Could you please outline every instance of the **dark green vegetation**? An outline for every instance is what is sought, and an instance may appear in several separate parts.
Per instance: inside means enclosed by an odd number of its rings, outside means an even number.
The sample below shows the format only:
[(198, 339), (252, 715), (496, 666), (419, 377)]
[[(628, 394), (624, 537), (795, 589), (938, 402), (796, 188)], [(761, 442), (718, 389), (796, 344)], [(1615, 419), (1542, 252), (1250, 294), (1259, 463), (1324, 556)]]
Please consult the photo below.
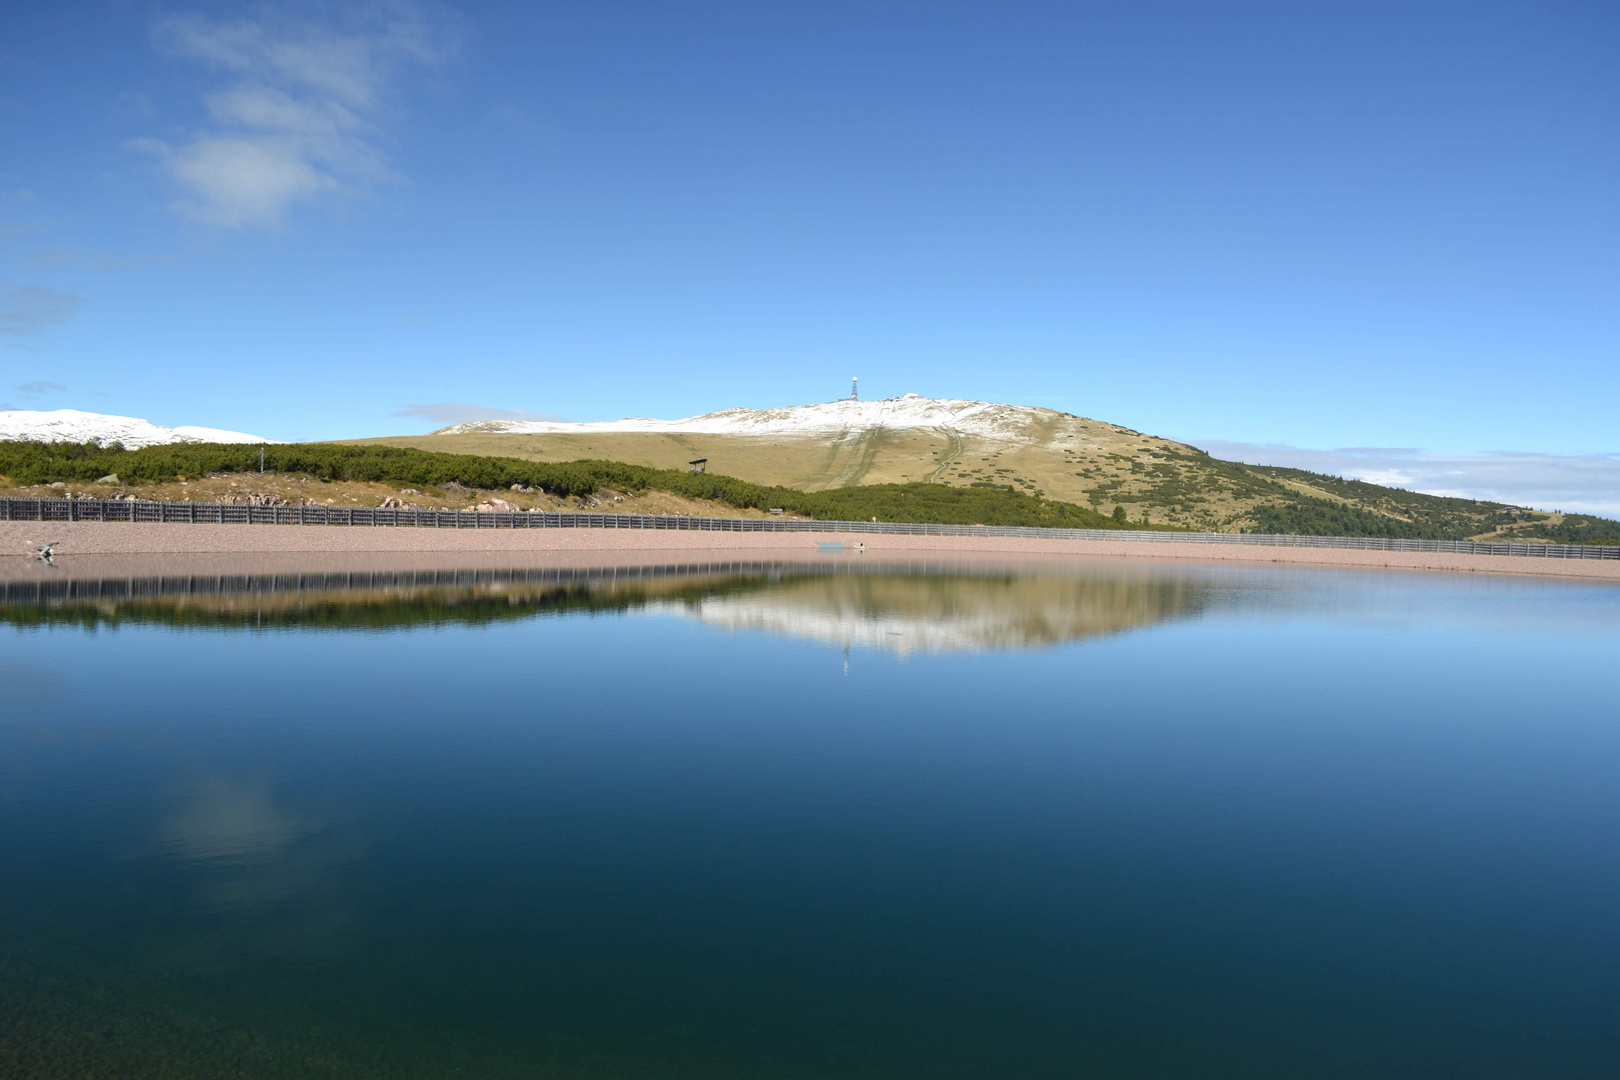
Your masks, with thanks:
[[(1253, 514), (1262, 531), (1295, 532), (1319, 536), (1335, 530), (1325, 528), (1330, 522), (1341, 521), (1357, 531), (1340, 531), (1340, 535), (1359, 535), (1417, 539), (1461, 539), (1513, 524), (1520, 518), (1506, 505), (1469, 499), (1428, 495), (1294, 469), (1268, 466), (1240, 466), (1277, 485), (1302, 484), (1333, 497), (1328, 499), (1297, 495), (1291, 505), (1263, 508), (1274, 512)], [(1284, 523), (1297, 524), (1303, 528), (1270, 528)]]
[(791, 576), (748, 575), (662, 586), (620, 585), (612, 588), (580, 584), (562, 584), (539, 587), (443, 588), (406, 591), (362, 591), (281, 595), (271, 594), (250, 598), (236, 593), (221, 600), (205, 597), (35, 604), (0, 605), (0, 623), (33, 628), (73, 626), (88, 629), (138, 625), (212, 629), (323, 631), (383, 631), (452, 625), (482, 625), (548, 615), (621, 613), (642, 607), (653, 600), (688, 602), (751, 591), (793, 580)]
[(1506, 505), (1462, 498), (1430, 495), (1281, 467), (1243, 466), (1248, 471), (1280, 483), (1306, 484), (1345, 502), (1299, 495), (1287, 504), (1261, 507), (1251, 513), (1262, 531), (1318, 535), (1381, 536), (1396, 538), (1456, 539), (1500, 529), (1502, 540), (1539, 540), (1560, 543), (1620, 544), (1620, 522), (1588, 515), (1564, 515), (1559, 522), (1550, 521), (1548, 515), (1530, 515)]
[(1520, 518), (1502, 504), (1421, 494), (1289, 468), (1247, 465), (1215, 459), (1198, 450), (1178, 451), (1156, 448), (1156, 461), (1139, 461), (1120, 455), (1111, 455), (1130, 470), (1130, 477), (1100, 482), (1088, 495), (1094, 505), (1108, 501), (1142, 508), (1132, 516), (1143, 516), (1160, 507), (1183, 519), (1195, 518), (1203, 507), (1222, 505), (1237, 508), (1212, 523), (1221, 528), (1264, 533), (1358, 536), (1410, 539), (1465, 539), (1516, 523)]
[(398, 594), (311, 596), (292, 603), (217, 607), (203, 603), (168, 600), (144, 600), (107, 603), (0, 605), (0, 622), (18, 626), (102, 628), (137, 625), (217, 629), (286, 630), (388, 630), (449, 625), (479, 625), (551, 614), (624, 612), (647, 603), (647, 590), (608, 593), (582, 586), (559, 586), (530, 592), (509, 590), (500, 592), (434, 591)]
[[(1363, 536), (1397, 539), (1459, 539), (1478, 534), (1498, 524), (1510, 524), (1515, 518), (1497, 514), (1479, 515), (1465, 512), (1446, 513), (1444, 508), (1427, 508), (1409, 517), (1398, 517), (1359, 506), (1305, 495), (1294, 495), (1285, 502), (1258, 505), (1249, 512), (1258, 532), (1301, 535)], [(1454, 502), (1478, 507), (1469, 501), (1428, 497), (1438, 502)]]
[[(324, 480), (368, 481), (429, 488), (454, 483), (475, 489), (500, 490), (519, 483), (559, 496), (586, 496), (604, 487), (629, 492), (655, 489), (741, 508), (779, 508), (818, 520), (881, 520), (890, 522), (1115, 528), (1119, 524), (1092, 510), (995, 487), (969, 489), (919, 483), (872, 485), (809, 493), (786, 487), (757, 485), (730, 477), (591, 460), (562, 463), (534, 462), (516, 458), (452, 454), (376, 445), (295, 444), (266, 447), (265, 468)], [(214, 473), (255, 473), (259, 467), (259, 446), (224, 444), (183, 444), (131, 450), (87, 444), (0, 442), (0, 474), (20, 484), (94, 480), (115, 473), (125, 481), (159, 482)]]
[(1567, 514), (1557, 523), (1540, 521), (1516, 531), (1514, 535), (1557, 543), (1620, 544), (1620, 521), (1587, 515)]
[[(1090, 508), (1015, 490), (1012, 486), (980, 480), (964, 487), (923, 483), (863, 485), (811, 492), (728, 477), (599, 460), (546, 463), (511, 457), (444, 453), (377, 444), (295, 444), (265, 447), (267, 469), (329, 481), (360, 481), (429, 488), (457, 484), (472, 489), (501, 490), (518, 483), (561, 497), (585, 497), (605, 488), (626, 492), (657, 490), (740, 508), (781, 508), (811, 519), (1090, 528), (1176, 528), (1166, 524), (1145, 525), (1149, 519), (1255, 532), (1418, 539), (1520, 539), (1570, 543), (1620, 543), (1620, 522), (1584, 515), (1567, 515), (1560, 521), (1524, 514), (1502, 504), (1422, 494), (1293, 469), (1220, 461), (1198, 451), (1159, 451), (1159, 460), (1140, 461), (1113, 454), (1129, 467), (1131, 480), (1102, 480), (1088, 494)], [(0, 476), (19, 484), (90, 481), (115, 472), (126, 482), (163, 482), (215, 473), (256, 473), (260, 465), (258, 445), (185, 444), (129, 450), (92, 444), (0, 442)], [(1113, 515), (1104, 517), (1095, 506), (1116, 503)]]

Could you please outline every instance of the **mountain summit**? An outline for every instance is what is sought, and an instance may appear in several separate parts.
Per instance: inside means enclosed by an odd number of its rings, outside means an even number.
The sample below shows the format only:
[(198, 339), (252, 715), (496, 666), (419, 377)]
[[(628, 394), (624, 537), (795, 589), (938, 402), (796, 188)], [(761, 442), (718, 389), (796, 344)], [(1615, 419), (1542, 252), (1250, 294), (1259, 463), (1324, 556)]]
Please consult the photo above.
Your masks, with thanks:
[(963, 487), (996, 487), (1081, 506), (1134, 522), (1200, 529), (1402, 536), (1465, 537), (1531, 525), (1527, 517), (1501, 504), (1423, 495), (1292, 469), (1221, 461), (1195, 447), (1114, 424), (1047, 408), (912, 395), (880, 400), (845, 400), (769, 409), (730, 409), (672, 421), (639, 417), (588, 423), (495, 420), (455, 425), (425, 436), (383, 438), (376, 442), (462, 453), (513, 456), (549, 462), (595, 459), (674, 469), (694, 469), (809, 492), (871, 484), (939, 484)]
[(824, 403), (766, 409), (735, 408), (678, 420), (635, 418), (596, 422), (512, 421), (496, 420), (459, 424), (435, 431), (436, 436), (481, 433), (528, 434), (532, 435), (665, 434), (759, 436), (845, 435), (859, 431), (926, 429), (992, 438), (1021, 439), (1031, 436), (1042, 421), (1050, 422), (1066, 415), (1053, 410), (960, 399), (936, 399), (908, 393), (902, 397), (867, 401), (845, 399)]
[(275, 440), (240, 432), (196, 426), (166, 427), (138, 418), (63, 409), (54, 411), (0, 410), (0, 440), (59, 442), (100, 442), (104, 444), (119, 443), (130, 449), (177, 443), (271, 443)]

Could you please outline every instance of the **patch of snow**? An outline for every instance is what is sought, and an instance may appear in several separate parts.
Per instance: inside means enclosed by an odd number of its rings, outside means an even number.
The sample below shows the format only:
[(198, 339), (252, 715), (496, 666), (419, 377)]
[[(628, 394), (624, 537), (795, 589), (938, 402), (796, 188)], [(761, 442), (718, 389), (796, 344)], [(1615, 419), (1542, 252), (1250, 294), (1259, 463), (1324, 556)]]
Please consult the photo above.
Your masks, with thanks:
[(678, 615), (732, 631), (764, 632), (834, 645), (874, 648), (906, 655), (917, 653), (977, 652), (986, 649), (1019, 649), (1051, 644), (1046, 640), (1033, 640), (1017, 618), (972, 611), (937, 617), (911, 616), (902, 613), (859, 611), (837, 606), (803, 605), (769, 597), (709, 598), (691, 603), (655, 602), (642, 609), (644, 613)]
[(792, 590), (707, 598), (691, 601), (654, 601), (639, 610), (646, 614), (679, 616), (731, 631), (764, 632), (833, 645), (881, 649), (902, 655), (1043, 648), (1065, 641), (1122, 630), (1141, 621), (1073, 602), (1076, 594), (1068, 587), (1058, 586), (1041, 605), (999, 603), (994, 596), (957, 595), (948, 611), (906, 610), (904, 599), (892, 605), (856, 603), (825, 590), (804, 592)]
[(172, 428), (172, 442), (247, 443), (274, 443), (278, 441), (249, 434), (222, 429), (189, 425)]
[(107, 444), (118, 442), (130, 449), (156, 445), (193, 442), (240, 443), (271, 443), (275, 441), (251, 434), (212, 428), (189, 426), (169, 428), (137, 418), (64, 409), (52, 411), (0, 411), (0, 439), (57, 442), (85, 442), (95, 440)]
[(839, 436), (877, 428), (898, 429), (929, 428), (1000, 439), (1022, 439), (1037, 421), (1062, 415), (1047, 409), (956, 399), (931, 399), (909, 394), (902, 398), (868, 401), (842, 400), (818, 404), (759, 410), (736, 408), (679, 420), (636, 418), (596, 422), (485, 421), (457, 425), (440, 430), (438, 434), (491, 433), (532, 434), (580, 434), (647, 433), (740, 435), (765, 437), (791, 435)]

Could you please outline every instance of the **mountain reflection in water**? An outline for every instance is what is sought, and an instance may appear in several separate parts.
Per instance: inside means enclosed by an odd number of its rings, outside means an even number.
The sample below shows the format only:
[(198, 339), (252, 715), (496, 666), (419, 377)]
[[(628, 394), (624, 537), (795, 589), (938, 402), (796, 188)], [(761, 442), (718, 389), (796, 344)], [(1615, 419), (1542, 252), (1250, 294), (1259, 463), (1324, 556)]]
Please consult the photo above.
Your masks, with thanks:
[(1118, 632), (1170, 619), (1200, 609), (1208, 590), (1176, 576), (1132, 578), (1052, 575), (952, 576), (874, 573), (790, 578), (761, 583), (751, 590), (728, 590), (649, 605), (655, 610), (679, 612), (730, 630), (759, 631), (840, 645), (879, 648), (903, 654), (1039, 648), (1070, 640)]
[[(659, 1077), (663, 1080), (1150, 1077), (1613, 1077), (1620, 896), (1620, 746), (1612, 673), (1620, 639), (1620, 588), (1552, 580), (1149, 561), (836, 557), (627, 565), (636, 553), (569, 554), (567, 566), (485, 552), (465, 556), (65, 558), (56, 567), (0, 560), (0, 1077), (168, 1079)], [(863, 655), (839, 672), (839, 646)]]
[(474, 624), (568, 614), (639, 612), (692, 618), (712, 626), (900, 653), (1028, 649), (1145, 626), (1202, 611), (1213, 592), (1206, 581), (1162, 570), (1127, 573), (1056, 567), (954, 566), (928, 562), (767, 563), (739, 562), (660, 566), (376, 572), (371, 573), (72, 578), (8, 585), (0, 589), (0, 621), (23, 626), (114, 626), (128, 624), (244, 630), (391, 630), (438, 624)]

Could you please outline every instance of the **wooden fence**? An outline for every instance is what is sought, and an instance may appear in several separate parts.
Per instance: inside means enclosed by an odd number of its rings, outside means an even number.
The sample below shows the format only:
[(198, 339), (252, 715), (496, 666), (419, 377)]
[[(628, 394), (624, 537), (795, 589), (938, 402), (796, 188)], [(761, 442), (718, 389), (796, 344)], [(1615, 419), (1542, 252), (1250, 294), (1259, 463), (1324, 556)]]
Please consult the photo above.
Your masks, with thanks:
[(385, 509), (312, 505), (252, 506), (237, 504), (88, 499), (4, 497), (0, 499), (0, 520), (56, 522), (74, 521), (373, 527), (422, 527), (472, 529), (573, 528), (664, 529), (690, 531), (880, 534), (1192, 543), (1495, 555), (1545, 558), (1620, 559), (1620, 545), (1489, 542), (1228, 533), (831, 521), (773, 518), (712, 518), (674, 515)]
[(690, 560), (672, 563), (595, 567), (543, 567), (317, 571), (272, 573), (186, 574), (79, 578), (53, 575), (26, 580), (0, 582), (0, 607), (112, 602), (160, 601), (165, 599), (290, 594), (490, 588), (517, 585), (552, 587), (611, 587), (672, 580), (698, 580), (752, 576), (768, 577), (925, 576), (962, 569), (952, 560), (909, 557), (902, 560), (834, 560), (759, 558)]

